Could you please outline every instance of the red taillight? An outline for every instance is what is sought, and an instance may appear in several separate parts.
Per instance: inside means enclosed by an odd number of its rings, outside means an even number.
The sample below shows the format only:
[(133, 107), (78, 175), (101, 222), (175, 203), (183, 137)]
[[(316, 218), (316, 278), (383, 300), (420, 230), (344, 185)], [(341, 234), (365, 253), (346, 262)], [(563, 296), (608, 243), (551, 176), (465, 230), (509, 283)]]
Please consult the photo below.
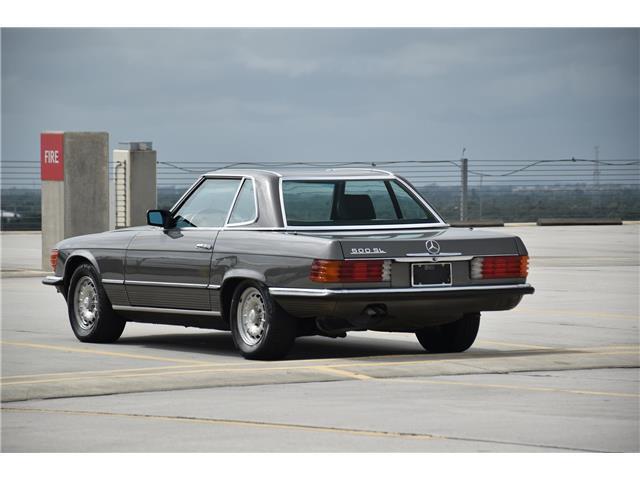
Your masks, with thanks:
[(471, 260), (471, 279), (477, 279), (517, 278), (526, 278), (528, 273), (528, 256), (489, 256), (487, 257), (477, 257)]
[(315, 282), (329, 283), (358, 282), (381, 282), (390, 280), (390, 262), (383, 260), (316, 260), (313, 261), (309, 278)]
[(52, 271), (55, 272), (57, 264), (59, 253), (60, 252), (56, 249), (52, 249), (50, 255), (50, 264), (52, 268)]

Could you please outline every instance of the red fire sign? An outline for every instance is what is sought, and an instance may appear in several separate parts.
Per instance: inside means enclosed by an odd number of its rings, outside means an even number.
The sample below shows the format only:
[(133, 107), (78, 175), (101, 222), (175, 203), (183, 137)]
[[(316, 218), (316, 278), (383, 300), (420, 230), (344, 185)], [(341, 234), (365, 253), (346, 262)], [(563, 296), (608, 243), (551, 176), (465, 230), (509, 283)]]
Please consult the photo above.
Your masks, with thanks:
[(64, 180), (64, 156), (63, 145), (64, 133), (41, 133), (41, 180), (51, 180), (60, 181)]

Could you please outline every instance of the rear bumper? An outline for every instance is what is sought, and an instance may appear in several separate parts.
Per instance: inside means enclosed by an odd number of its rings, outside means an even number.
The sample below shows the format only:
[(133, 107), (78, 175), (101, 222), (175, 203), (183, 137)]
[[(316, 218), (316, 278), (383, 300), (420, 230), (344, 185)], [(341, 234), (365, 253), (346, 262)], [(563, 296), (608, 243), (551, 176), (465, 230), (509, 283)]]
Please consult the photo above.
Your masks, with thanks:
[[(524, 295), (534, 293), (534, 288), (528, 284), (516, 284), (512, 285), (498, 285), (451, 287), (355, 289), (304, 289), (271, 287), (270, 292), (281, 306), (292, 315), (302, 318), (342, 319), (355, 327), (389, 331), (411, 331), (430, 325), (454, 321), (466, 313), (489, 311), (509, 310), (518, 305)], [(370, 307), (374, 307), (383, 314), (369, 315)]]
[(450, 298), (464, 296), (482, 296), (488, 294), (509, 294), (518, 293), (522, 295), (534, 293), (534, 288), (529, 284), (514, 284), (512, 285), (494, 285), (447, 287), (426, 287), (359, 289), (314, 289), (270, 287), (269, 291), (272, 296), (277, 297), (339, 298), (337, 297), (358, 298), (368, 297), (374, 300), (382, 296), (394, 298)]

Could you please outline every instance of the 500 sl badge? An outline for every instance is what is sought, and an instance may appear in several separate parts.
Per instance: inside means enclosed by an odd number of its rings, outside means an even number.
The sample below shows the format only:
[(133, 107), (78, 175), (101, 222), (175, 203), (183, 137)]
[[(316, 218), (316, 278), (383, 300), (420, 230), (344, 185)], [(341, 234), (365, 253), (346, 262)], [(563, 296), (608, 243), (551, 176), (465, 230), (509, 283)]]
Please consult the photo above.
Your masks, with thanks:
[(373, 254), (383, 254), (387, 253), (387, 252), (380, 248), (376, 247), (372, 248), (353, 248), (351, 249), (351, 253), (352, 255)]

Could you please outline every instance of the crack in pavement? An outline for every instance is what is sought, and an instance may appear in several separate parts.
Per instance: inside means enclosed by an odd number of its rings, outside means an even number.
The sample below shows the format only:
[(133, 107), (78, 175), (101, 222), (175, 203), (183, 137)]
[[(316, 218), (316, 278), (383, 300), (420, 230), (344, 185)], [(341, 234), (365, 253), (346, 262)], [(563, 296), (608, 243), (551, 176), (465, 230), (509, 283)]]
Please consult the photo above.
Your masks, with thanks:
[(31, 413), (113, 417), (162, 421), (243, 427), (303, 431), (319, 433), (328, 433), (421, 440), (442, 440), (483, 443), (501, 445), (508, 445), (565, 451), (606, 453), (606, 451), (544, 444), (466, 437), (410, 432), (398, 432), (382, 430), (357, 429), (353, 428), (325, 426), (246, 420), (188, 416), (159, 415), (132, 413), (121, 413), (101, 411), (93, 411), (54, 409), (2, 407), (2, 411), (9, 413)]

